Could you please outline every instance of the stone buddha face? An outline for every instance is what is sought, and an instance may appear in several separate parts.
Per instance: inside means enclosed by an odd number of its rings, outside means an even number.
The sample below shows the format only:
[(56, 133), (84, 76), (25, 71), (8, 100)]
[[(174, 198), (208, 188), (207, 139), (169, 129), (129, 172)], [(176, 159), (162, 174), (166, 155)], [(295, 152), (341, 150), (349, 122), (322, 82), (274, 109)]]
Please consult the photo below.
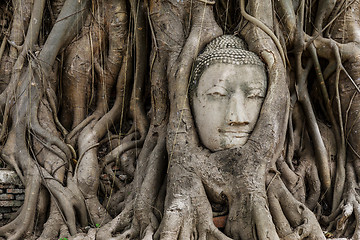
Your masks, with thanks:
[[(194, 89), (191, 93), (192, 107), (194, 117), (200, 139), (205, 147), (213, 151), (228, 149), (244, 145), (252, 132), (256, 124), (266, 92), (267, 84), (267, 79), (264, 66), (257, 61), (246, 61), (248, 53), (244, 52), (245, 56), (240, 56), (240, 60), (235, 57), (224, 55), (223, 59), (210, 60), (197, 79), (196, 85)], [(250, 57), (257, 57), (252, 52)]]

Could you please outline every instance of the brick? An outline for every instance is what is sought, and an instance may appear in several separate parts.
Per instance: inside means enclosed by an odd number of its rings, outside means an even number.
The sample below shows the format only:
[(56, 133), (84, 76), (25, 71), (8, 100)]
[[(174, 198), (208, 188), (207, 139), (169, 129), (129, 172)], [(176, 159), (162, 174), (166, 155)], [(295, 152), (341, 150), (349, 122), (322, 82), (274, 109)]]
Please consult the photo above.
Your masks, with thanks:
[(24, 201), (12, 200), (10, 201), (0, 201), (0, 207), (17, 207), (22, 206), (23, 202)]
[(6, 184), (0, 183), (0, 188), (3, 189), (15, 188), (15, 185), (11, 184)]
[(26, 192), (25, 191), (24, 189), (14, 188), (10, 188), (12, 189), (7, 189), (7, 193), (17, 194), (22, 193)]
[(16, 195), (16, 200), (22, 200), (23, 201), (25, 197), (25, 195), (23, 194), (20, 194)]
[(11, 212), (16, 212), (21, 208), (19, 207), (13, 207), (12, 209), (11, 207)]
[(10, 194), (0, 194), (0, 200), (10, 200), (14, 199), (14, 195)]
[(12, 212), (11, 208), (9, 207), (3, 207), (1, 208), (0, 209), (0, 213), (8, 213)]
[(16, 214), (14, 213), (4, 213), (3, 216), (4, 219), (9, 219), (14, 218), (12, 217)]
[(214, 217), (213, 219), (214, 225), (218, 228), (224, 228), (226, 223), (227, 217), (228, 216), (217, 216), (219, 217)]

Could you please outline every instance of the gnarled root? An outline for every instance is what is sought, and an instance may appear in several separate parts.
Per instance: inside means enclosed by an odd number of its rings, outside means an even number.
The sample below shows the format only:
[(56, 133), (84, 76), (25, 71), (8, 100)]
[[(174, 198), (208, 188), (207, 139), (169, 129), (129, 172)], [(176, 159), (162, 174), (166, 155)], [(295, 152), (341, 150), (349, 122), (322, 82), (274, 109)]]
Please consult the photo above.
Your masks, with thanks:
[(97, 151), (98, 143), (95, 135), (92, 130), (92, 125), (89, 125), (84, 129), (80, 135), (79, 140), (79, 149), (80, 155), (77, 166), (75, 170), (75, 174), (74, 178), (81, 192), (84, 197), (90, 216), (92, 220), (93, 224), (98, 224), (103, 221), (107, 222), (111, 219), (110, 217), (97, 198), (97, 190), (98, 190), (100, 174), (98, 161), (97, 156)]
[(172, 166), (169, 172), (169, 186), (165, 202), (165, 212), (161, 223), (153, 239), (162, 239), (166, 240), (181, 239), (199, 239), (203, 240), (208, 239), (229, 240), (231, 239), (214, 226), (211, 206), (207, 198), (203, 184), (199, 178), (195, 175), (185, 171), (180, 166), (178, 167)]
[[(117, 239), (112, 237), (114, 234), (119, 231), (123, 231), (130, 223), (132, 219), (133, 215), (133, 204), (130, 200), (125, 206), (125, 209), (117, 216), (111, 221), (99, 229), (99, 231), (97, 235), (97, 239), (102, 240)], [(127, 235), (132, 236), (132, 234), (129, 235), (128, 232), (126, 232), (122, 234), (125, 240)], [(133, 202), (133, 196), (129, 196), (129, 200), (130, 198)]]
[[(58, 237), (61, 230), (64, 226), (67, 230), (67, 228), (61, 215), (54, 201), (57, 201), (53, 198), (51, 198), (50, 209), (50, 213), (48, 218), (45, 224), (44, 225), (44, 230), (41, 234), (38, 240), (44, 240), (56, 238)], [(68, 233), (65, 237), (71, 234), (67, 232)]]
[(303, 204), (298, 201), (294, 197), (287, 189), (281, 180), (277, 175), (272, 175), (273, 179), (268, 187), (268, 192), (269, 206), (273, 219), (275, 225), (280, 238), (285, 240), (306, 239), (312, 239), (316, 240), (325, 239), (321, 228), (314, 214)]
[(351, 239), (360, 239), (360, 228), (359, 224), (360, 220), (360, 196), (358, 192), (358, 185), (356, 181), (355, 169), (352, 162), (348, 162), (346, 165), (346, 169), (347, 175), (344, 192), (343, 199), (338, 207), (331, 215), (322, 217), (321, 220), (323, 223), (329, 226), (327, 230), (334, 233), (335, 238), (336, 237), (342, 236), (347, 237), (351, 237)]
[(229, 214), (225, 228), (225, 232), (230, 236), (235, 239), (264, 239), (268, 238), (273, 239), (279, 239), (275, 230), (275, 228), (272, 222), (270, 213), (267, 206), (266, 199), (261, 193), (248, 191), (245, 190), (235, 196), (234, 202), (229, 201)]

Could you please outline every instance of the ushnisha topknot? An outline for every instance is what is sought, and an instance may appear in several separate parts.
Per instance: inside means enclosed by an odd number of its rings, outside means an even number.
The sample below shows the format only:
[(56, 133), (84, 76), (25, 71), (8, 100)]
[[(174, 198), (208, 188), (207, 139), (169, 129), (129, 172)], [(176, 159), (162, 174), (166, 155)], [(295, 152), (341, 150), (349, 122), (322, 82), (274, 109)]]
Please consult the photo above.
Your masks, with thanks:
[(189, 92), (191, 97), (194, 89), (198, 85), (198, 81), (204, 71), (211, 65), (217, 63), (225, 63), (237, 65), (256, 65), (264, 67), (264, 64), (256, 54), (252, 52), (247, 50), (246, 44), (243, 40), (238, 37), (231, 35), (223, 35), (216, 38), (209, 43), (201, 54), (196, 58), (191, 78)]

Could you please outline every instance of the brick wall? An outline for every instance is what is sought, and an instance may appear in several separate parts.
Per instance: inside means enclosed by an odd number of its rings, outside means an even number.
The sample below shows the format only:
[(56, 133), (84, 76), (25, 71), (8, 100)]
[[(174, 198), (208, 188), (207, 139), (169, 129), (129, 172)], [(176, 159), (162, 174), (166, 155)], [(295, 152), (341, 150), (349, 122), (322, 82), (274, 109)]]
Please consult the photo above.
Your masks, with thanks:
[(23, 203), (25, 190), (20, 180), (15, 172), (10, 170), (4, 169), (0, 169), (0, 226), (2, 226), (8, 222), (16, 213)]

